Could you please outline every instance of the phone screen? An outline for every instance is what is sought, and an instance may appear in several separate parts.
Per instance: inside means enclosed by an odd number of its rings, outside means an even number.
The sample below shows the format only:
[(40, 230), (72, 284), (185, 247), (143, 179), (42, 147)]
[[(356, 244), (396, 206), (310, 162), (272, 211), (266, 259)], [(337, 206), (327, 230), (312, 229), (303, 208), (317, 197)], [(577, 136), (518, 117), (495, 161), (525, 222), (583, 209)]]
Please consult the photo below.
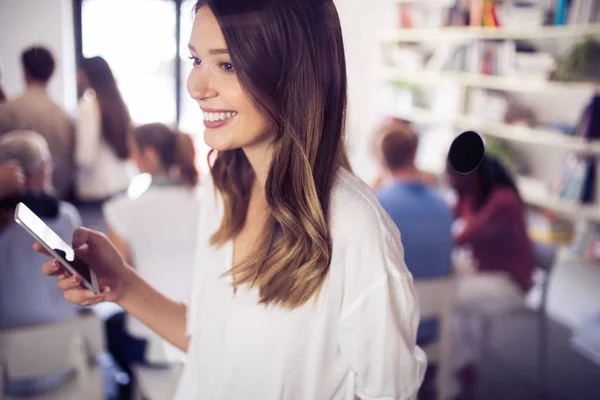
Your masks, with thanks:
[(89, 267), (79, 258), (75, 254), (72, 248), (67, 244), (49, 227), (34, 213), (27, 207), (21, 203), (17, 210), (17, 216), (21, 223), (28, 227), (40, 240), (55, 251), (68, 262), (71, 267), (76, 271), (91, 285), (92, 280)]

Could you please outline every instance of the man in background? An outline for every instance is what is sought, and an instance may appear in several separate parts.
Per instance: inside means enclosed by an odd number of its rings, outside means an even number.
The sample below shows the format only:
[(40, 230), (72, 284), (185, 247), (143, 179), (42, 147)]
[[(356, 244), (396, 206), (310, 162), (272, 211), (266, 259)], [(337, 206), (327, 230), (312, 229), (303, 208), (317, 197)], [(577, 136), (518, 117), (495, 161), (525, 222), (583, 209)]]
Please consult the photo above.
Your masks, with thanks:
[(54, 167), (53, 184), (59, 198), (66, 198), (71, 190), (73, 179), (73, 167), (74, 127), (73, 122), (66, 112), (51, 99), (47, 90), (47, 85), (53, 74), (55, 67), (55, 62), (51, 53), (45, 48), (38, 46), (33, 46), (22, 53), (21, 60), (27, 89), (23, 95), (0, 105), (0, 136), (10, 131), (17, 130), (31, 130), (39, 133), (45, 138), (49, 145)]
[[(377, 198), (400, 230), (405, 251), (405, 261), (415, 279), (445, 276), (451, 274), (451, 256), (453, 241), (451, 232), (452, 212), (444, 200), (438, 195), (416, 167), (415, 162), (418, 145), (418, 136), (407, 123), (400, 122), (391, 122), (383, 127), (377, 134), (377, 152), (379, 161), (384, 172), (382, 181), (376, 192)], [(423, 321), (419, 328), (418, 341), (422, 343), (435, 340), (437, 333), (437, 321)]]
[[(417, 169), (415, 162), (418, 145), (418, 136), (406, 122), (393, 121), (382, 127), (376, 136), (376, 151), (380, 167), (383, 172), (376, 190), (377, 198), (397, 226), (401, 234), (405, 253), (405, 261), (415, 280), (445, 276), (451, 274), (451, 257), (453, 242), (451, 228), (453, 219), (451, 210), (443, 199), (435, 192), (430, 178)], [(437, 319), (421, 321), (417, 336), (417, 344), (424, 346), (437, 339), (439, 325)], [(435, 366), (429, 366), (418, 399), (435, 399)]]

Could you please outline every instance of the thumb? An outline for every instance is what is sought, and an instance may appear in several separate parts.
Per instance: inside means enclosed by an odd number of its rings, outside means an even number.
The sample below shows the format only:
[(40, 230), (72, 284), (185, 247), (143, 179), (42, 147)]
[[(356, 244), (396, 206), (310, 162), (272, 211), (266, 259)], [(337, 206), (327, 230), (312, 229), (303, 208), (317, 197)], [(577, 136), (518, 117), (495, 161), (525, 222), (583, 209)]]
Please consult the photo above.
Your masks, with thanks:
[(85, 245), (89, 249), (93, 249), (98, 246), (103, 236), (102, 234), (98, 232), (84, 227), (80, 227), (75, 230), (73, 234), (72, 245), (74, 249), (78, 249)]

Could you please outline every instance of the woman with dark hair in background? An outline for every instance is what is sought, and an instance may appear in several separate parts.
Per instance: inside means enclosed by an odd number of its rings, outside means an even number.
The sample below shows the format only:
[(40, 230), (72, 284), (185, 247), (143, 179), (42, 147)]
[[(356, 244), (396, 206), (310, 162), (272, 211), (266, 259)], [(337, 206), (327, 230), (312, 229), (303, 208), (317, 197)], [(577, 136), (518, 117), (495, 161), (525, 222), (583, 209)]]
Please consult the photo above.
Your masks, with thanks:
[[(189, 306), (170, 300), (149, 285), (126, 261), (107, 238), (86, 228), (75, 231), (73, 242), (76, 253), (96, 271), (102, 289), (98, 296), (68, 281), (54, 259), (42, 266), (43, 273), (59, 276), (58, 285), (68, 299), (79, 304), (116, 301), (131, 314), (188, 354), (175, 399), (306, 399), (415, 399), (427, 362), (415, 343), (419, 312), (411, 276), (406, 267), (399, 231), (367, 185), (351, 173), (344, 145), (347, 96), (346, 68), (341, 26), (333, 0), (198, 0), (189, 45), (192, 66), (187, 89), (202, 109), (206, 129), (204, 139), (218, 154), (203, 191), (200, 218), (188, 224), (198, 224), (197, 255)], [(174, 265), (164, 265), (166, 277)], [(177, 253), (178, 247), (164, 249)]]
[[(156, 123), (141, 126), (135, 129), (129, 140), (130, 155), (141, 173), (151, 176), (150, 187), (146, 186), (144, 174), (135, 179), (131, 186), (133, 190), (139, 181), (147, 190), (126, 196), (117, 196), (104, 204), (104, 215), (108, 226), (109, 238), (124, 257), (136, 270), (138, 274), (163, 295), (174, 301), (188, 303), (190, 280), (196, 250), (198, 225), (189, 221), (197, 221), (199, 217), (200, 201), (196, 188), (199, 176), (195, 163), (194, 143), (189, 135), (173, 131), (163, 124)], [(128, 317), (121, 313), (108, 320), (108, 348), (124, 370), (130, 373), (130, 364), (134, 362), (151, 363), (161, 363), (181, 360), (183, 353), (167, 343), (151, 330), (134, 318)], [(123, 397), (127, 399), (129, 388), (123, 388)]]
[(131, 128), (131, 121), (128, 109), (121, 95), (114, 77), (106, 61), (100, 57), (82, 59), (78, 73), (78, 83), (83, 93), (80, 102), (76, 133), (76, 144), (75, 159), (78, 169), (76, 181), (76, 195), (79, 200), (85, 202), (94, 202), (103, 201), (127, 188), (133, 174), (132, 167), (128, 161), (128, 154), (127, 138)]
[(478, 357), (477, 351), (479, 347), (472, 345), (481, 341), (481, 316), (498, 314), (522, 304), (524, 295), (532, 286), (532, 275), (535, 263), (533, 245), (527, 233), (526, 220), (526, 206), (520, 197), (515, 182), (503, 165), (495, 158), (486, 154), (480, 166), (473, 174), (458, 174), (450, 166), (447, 170), (450, 183), (458, 195), (458, 199), (455, 209), (455, 216), (463, 226), (455, 236), (455, 245), (470, 249), (475, 267), (475, 271), (461, 271), (458, 289), (458, 312), (461, 322), (457, 325), (461, 331), (454, 336), (458, 342), (456, 348), (456, 360), (464, 386), (470, 386), (473, 382), (475, 373), (473, 366)]

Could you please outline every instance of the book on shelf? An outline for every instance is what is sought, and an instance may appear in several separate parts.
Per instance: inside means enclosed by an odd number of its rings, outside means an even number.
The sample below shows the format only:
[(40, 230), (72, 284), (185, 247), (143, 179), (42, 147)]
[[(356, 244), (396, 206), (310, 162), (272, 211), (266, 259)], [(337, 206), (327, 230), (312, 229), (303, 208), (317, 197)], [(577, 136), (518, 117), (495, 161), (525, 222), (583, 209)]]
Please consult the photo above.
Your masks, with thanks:
[(552, 191), (555, 196), (564, 201), (572, 203), (581, 203), (586, 204), (593, 203), (595, 199), (596, 167), (596, 161), (594, 157), (584, 156), (570, 155), (562, 167), (558, 178), (552, 186)]
[(556, 0), (555, 19), (555, 25), (565, 25), (567, 18), (568, 0)]
[(600, 94), (595, 94), (585, 108), (576, 129), (576, 135), (589, 140), (600, 139)]

